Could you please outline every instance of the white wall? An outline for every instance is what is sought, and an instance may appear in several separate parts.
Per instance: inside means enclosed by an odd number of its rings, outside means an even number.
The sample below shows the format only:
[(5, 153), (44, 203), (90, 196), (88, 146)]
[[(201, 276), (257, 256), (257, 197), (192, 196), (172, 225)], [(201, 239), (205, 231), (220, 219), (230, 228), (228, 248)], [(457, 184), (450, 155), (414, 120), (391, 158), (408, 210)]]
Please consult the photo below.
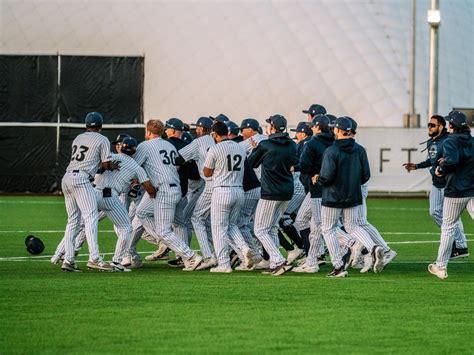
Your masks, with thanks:
[[(401, 127), (403, 114), (408, 110), (408, 74), (411, 0), (224, 1), (42, 0), (0, 0), (0, 54), (48, 54), (55, 53), (89, 55), (145, 55), (145, 116), (166, 119), (174, 115), (190, 122), (202, 115), (213, 115), (223, 112), (238, 122), (249, 115), (262, 121), (271, 114), (278, 113), (285, 114), (293, 125), (306, 117), (300, 112), (312, 103), (323, 103), (333, 114), (353, 116), (363, 126)], [(440, 113), (446, 113), (454, 106), (474, 106), (474, 2), (470, 0), (441, 1), (442, 23), (440, 34)], [(429, 0), (418, 0), (417, 94), (416, 107), (425, 122), (427, 107), (428, 26), (425, 18)]]

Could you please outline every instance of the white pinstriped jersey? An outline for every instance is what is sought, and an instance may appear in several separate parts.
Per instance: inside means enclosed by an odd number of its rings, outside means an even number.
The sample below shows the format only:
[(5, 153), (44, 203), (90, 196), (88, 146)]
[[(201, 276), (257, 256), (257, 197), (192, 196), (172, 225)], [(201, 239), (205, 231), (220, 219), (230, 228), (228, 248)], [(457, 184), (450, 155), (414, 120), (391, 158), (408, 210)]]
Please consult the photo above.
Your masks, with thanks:
[(102, 188), (108, 187), (114, 190), (119, 194), (129, 191), (130, 185), (133, 179), (137, 179), (140, 184), (148, 180), (148, 177), (144, 169), (131, 157), (124, 154), (112, 154), (112, 161), (120, 161), (120, 170), (109, 171), (109, 170), (95, 176), (94, 183), (97, 187)]
[[(247, 138), (247, 139), (239, 143), (245, 150), (247, 155), (248, 156), (249, 156), (253, 149), (253, 147), (250, 142), (250, 138)], [(268, 139), (267, 135), (259, 134), (258, 133), (251, 137), (257, 144), (263, 140)]]
[(191, 143), (179, 150), (179, 153), (184, 159), (186, 161), (194, 160), (198, 167), (199, 173), (202, 179), (209, 181), (213, 180), (212, 177), (205, 177), (203, 173), (204, 164), (207, 153), (210, 147), (214, 146), (215, 142), (213, 138), (209, 135), (205, 135), (198, 138), (194, 139)]
[(156, 138), (140, 143), (137, 147), (135, 159), (138, 164), (144, 168), (152, 184), (156, 187), (164, 183), (180, 185), (179, 177), (175, 161), (178, 154), (175, 147), (171, 143), (161, 138)]
[(214, 169), (213, 178), (213, 187), (224, 186), (228, 187), (233, 186), (241, 187), (242, 185), (244, 173), (244, 163), (246, 158), (246, 154), (244, 148), (234, 141), (228, 140), (224, 140), (210, 148), (206, 156), (204, 166), (211, 169)]
[(69, 172), (76, 170), (87, 172), (90, 176), (94, 176), (100, 166), (101, 162), (111, 161), (110, 142), (106, 137), (97, 132), (84, 132), (76, 137), (72, 143), (72, 148), (71, 159), (66, 171)]

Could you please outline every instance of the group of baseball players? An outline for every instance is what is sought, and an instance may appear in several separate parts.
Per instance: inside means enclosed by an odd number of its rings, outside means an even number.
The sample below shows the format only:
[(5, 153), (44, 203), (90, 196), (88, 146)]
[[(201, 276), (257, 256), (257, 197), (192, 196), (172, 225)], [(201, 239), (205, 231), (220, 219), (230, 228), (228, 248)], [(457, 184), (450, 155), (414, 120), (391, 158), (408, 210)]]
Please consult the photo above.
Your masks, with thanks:
[[(388, 245), (376, 228), (367, 221), (366, 202), (370, 170), (366, 150), (356, 142), (357, 122), (348, 116), (336, 118), (321, 105), (314, 104), (304, 111), (308, 118), (297, 125), (294, 140), (287, 132), (287, 119), (279, 114), (268, 117), (266, 136), (258, 120), (246, 117), (239, 126), (223, 114), (212, 117), (200, 117), (194, 125), (196, 138), (190, 134), (188, 125), (176, 117), (163, 122), (152, 118), (145, 124), (145, 142), (139, 144), (129, 135), (121, 133), (113, 143), (116, 153), (111, 153), (110, 141), (100, 133), (103, 121), (101, 113), (91, 112), (85, 118), (86, 132), (78, 135), (72, 144), (71, 160), (62, 181), (68, 220), (64, 236), (51, 260), (52, 264), (61, 264), (62, 271), (79, 272), (75, 258), (86, 240), (89, 248), (88, 269), (126, 272), (144, 266), (136, 247), (141, 238), (156, 246), (156, 251), (145, 257), (145, 261), (169, 260), (172, 251), (177, 258), (168, 261), (169, 267), (181, 267), (184, 271), (207, 270), (218, 273), (261, 269), (265, 273), (277, 276), (290, 271), (302, 273), (317, 273), (329, 255), (333, 268), (327, 277), (346, 277), (350, 267), (366, 272), (380, 273), (397, 255)], [(461, 112), (452, 111), (447, 118), (451, 134), (440, 128), (436, 136), (432, 125), (446, 125), (444, 117), (434, 116), (429, 123), (428, 160), (419, 164), (405, 163), (407, 171), (427, 167), (432, 167), (433, 187), (430, 197), (430, 212), (442, 230), (441, 241), (437, 263), (429, 265), (429, 271), (442, 279), (447, 277), (446, 267), (449, 259), (468, 256), (466, 240), (459, 216), (466, 207), (474, 218), (474, 145), (465, 117)], [(106, 216), (111, 220), (118, 238), (112, 262), (105, 262), (100, 255), (98, 241), (98, 221)], [(199, 244), (200, 254), (191, 248), (193, 231)]]

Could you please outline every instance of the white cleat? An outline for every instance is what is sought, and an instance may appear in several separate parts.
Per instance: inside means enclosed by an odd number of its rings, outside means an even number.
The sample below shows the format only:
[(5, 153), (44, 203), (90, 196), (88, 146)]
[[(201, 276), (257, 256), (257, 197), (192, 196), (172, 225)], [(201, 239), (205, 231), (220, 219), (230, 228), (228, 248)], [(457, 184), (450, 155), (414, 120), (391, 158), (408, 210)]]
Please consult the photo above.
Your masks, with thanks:
[(109, 263), (102, 261), (88, 261), (87, 266), (90, 269), (102, 271), (106, 271), (110, 272), (115, 270), (114, 269)]
[(253, 268), (255, 264), (256, 258), (253, 252), (249, 249), (245, 249), (243, 252), (244, 262), (243, 264), (249, 269)]
[(257, 270), (265, 270), (270, 268), (270, 264), (269, 260), (262, 260), (261, 262), (256, 265), (254, 269)]
[(70, 272), (82, 272), (82, 270), (78, 268), (76, 264), (74, 263), (70, 263), (66, 261), (63, 261), (61, 268), (63, 271)]
[(52, 256), (50, 260), (51, 264), (57, 265), (63, 262), (64, 260), (62, 256), (59, 256), (55, 254), (55, 255)]
[(446, 279), (448, 276), (446, 267), (440, 267), (438, 266), (434, 263), (428, 265), (428, 271), (432, 274), (436, 276), (441, 279)]
[(319, 266), (310, 266), (305, 263), (301, 265), (292, 269), (292, 272), (303, 273), (315, 273), (319, 272)]
[(369, 253), (364, 256), (364, 264), (361, 270), (360, 269), (360, 273), (366, 273), (372, 270), (374, 261), (372, 256), (371, 253)]
[(243, 263), (241, 264), (234, 269), (236, 271), (250, 271), (254, 270), (255, 266), (251, 268), (249, 268)]
[(294, 250), (289, 251), (287, 255), (287, 264), (291, 264), (294, 261), (304, 253), (304, 250), (297, 248), (299, 247), (294, 247)]
[(145, 257), (145, 261), (149, 261), (168, 260), (169, 258), (168, 254), (170, 250), (164, 243), (161, 243), (159, 248), (154, 252), (152, 254)]
[(393, 261), (393, 260), (397, 255), (397, 254), (394, 250), (390, 249), (389, 251), (384, 253), (384, 257), (383, 260), (384, 267), (389, 264), (389, 263)]
[(232, 269), (231, 268), (216, 266), (218, 267), (212, 267), (210, 270), (210, 272), (215, 273), (232, 273)]
[(384, 255), (383, 248), (379, 246), (376, 246), (374, 250), (374, 262), (373, 269), (374, 273), (379, 273), (383, 271), (384, 265)]
[(207, 258), (203, 259), (201, 263), (196, 269), (197, 270), (206, 270), (217, 265), (217, 260), (213, 257), (209, 258)]
[(202, 256), (199, 255), (195, 253), (190, 259), (186, 260), (184, 260), (184, 264), (185, 266), (183, 269), (183, 271), (193, 271), (197, 268), (199, 267), (203, 260)]
[(115, 262), (112, 261), (110, 264), (112, 267), (114, 272), (130, 272), (133, 270), (124, 267), (122, 264)]
[[(359, 269), (363, 267), (363, 257), (362, 253), (363, 245), (359, 242), (357, 240), (351, 248), (350, 265), (353, 268), (359, 268)], [(360, 265), (360, 267), (356, 266)]]

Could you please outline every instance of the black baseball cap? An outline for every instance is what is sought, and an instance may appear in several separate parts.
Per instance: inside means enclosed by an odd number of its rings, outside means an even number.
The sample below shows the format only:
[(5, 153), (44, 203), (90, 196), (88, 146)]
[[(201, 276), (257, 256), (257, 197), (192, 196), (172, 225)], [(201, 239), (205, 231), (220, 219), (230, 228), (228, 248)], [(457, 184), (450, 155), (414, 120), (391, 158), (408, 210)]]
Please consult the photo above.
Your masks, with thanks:
[(229, 132), (230, 133), (236, 135), (240, 134), (239, 133), (240, 127), (235, 123), (231, 121), (228, 121), (224, 123), (227, 125)]
[(290, 131), (295, 132), (302, 132), (309, 136), (313, 135), (310, 127), (307, 122), (303, 121), (301, 122), (299, 122), (296, 128), (297, 129), (290, 129)]
[(127, 134), (119, 134), (115, 140), (110, 143), (114, 145), (124, 142), (122, 141), (127, 138), (131, 138), (131, 136)]
[(307, 110), (303, 110), (302, 112), (308, 114), (309, 114), (312, 116), (314, 116), (318, 114), (326, 114), (327, 112), (324, 106), (317, 104), (312, 104)]
[(328, 116), (324, 114), (319, 114), (315, 116), (311, 122), (311, 126), (318, 126), (321, 128), (329, 128), (330, 126), (330, 120)]
[(346, 117), (338, 117), (335, 123), (335, 127), (341, 130), (348, 132), (352, 130), (352, 124), (350, 119)]
[(182, 121), (180, 119), (176, 118), (171, 118), (165, 122), (165, 128), (169, 128), (174, 129), (179, 131), (183, 131), (184, 129), (184, 125)]
[(459, 128), (466, 126), (467, 126), (467, 119), (464, 113), (463, 113), (459, 111), (451, 111), (445, 119), (447, 121), (453, 126)]
[(287, 126), (287, 121), (285, 117), (281, 115), (277, 114), (272, 116), (270, 116), (267, 120), (266, 118), (266, 122), (271, 124), (274, 128), (281, 132), (285, 130)]
[(326, 114), (327, 118), (328, 116), (329, 122), (329, 127), (333, 127), (335, 126), (335, 122), (337, 119), (338, 118), (334, 115), (330, 114)]
[(215, 117), (209, 116), (209, 117), (215, 121), (218, 121), (226, 123), (227, 122), (231, 120), (226, 116), (227, 115), (220, 113), (222, 114), (220, 114)]
[(358, 126), (357, 122), (352, 118), (348, 116), (343, 116), (347, 118), (351, 121), (352, 129), (351, 127), (351, 132), (355, 134)]
[(181, 136), (181, 140), (182, 140), (188, 144), (192, 142), (194, 138), (192, 134), (190, 132), (186, 131), (184, 131)]
[(238, 128), (242, 129), (246, 128), (250, 128), (254, 130), (258, 130), (259, 126), (260, 126), (259, 122), (255, 119), (251, 118), (247, 118), (243, 120), (240, 127)]
[(211, 128), (213, 124), (213, 120), (209, 117), (201, 117), (197, 120), (196, 124), (191, 124), (192, 126), (208, 128)]

